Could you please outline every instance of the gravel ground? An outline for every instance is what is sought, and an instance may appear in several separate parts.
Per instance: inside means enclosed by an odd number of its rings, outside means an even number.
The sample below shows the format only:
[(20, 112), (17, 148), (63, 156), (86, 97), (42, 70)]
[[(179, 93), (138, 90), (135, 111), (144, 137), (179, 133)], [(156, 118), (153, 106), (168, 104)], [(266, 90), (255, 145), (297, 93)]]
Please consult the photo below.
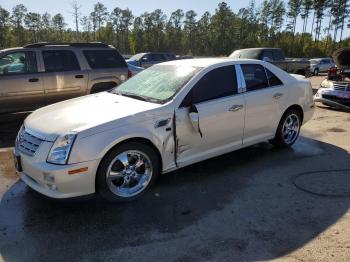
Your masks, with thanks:
[[(288, 261), (350, 261), (350, 114), (318, 105), (313, 119), (303, 126), (301, 136), (291, 149), (277, 150), (267, 143), (263, 143), (190, 166), (161, 177), (156, 185), (138, 201), (122, 205), (106, 203), (97, 198), (85, 200), (57, 201), (46, 198), (26, 187), (17, 177), (14, 171), (10, 148), (24, 115), (0, 120), (2, 129), (0, 139), (0, 260), (11, 261), (70, 261), (74, 260), (115, 261), (258, 261), (265, 260)], [(312, 77), (312, 83), (316, 90), (323, 77)]]

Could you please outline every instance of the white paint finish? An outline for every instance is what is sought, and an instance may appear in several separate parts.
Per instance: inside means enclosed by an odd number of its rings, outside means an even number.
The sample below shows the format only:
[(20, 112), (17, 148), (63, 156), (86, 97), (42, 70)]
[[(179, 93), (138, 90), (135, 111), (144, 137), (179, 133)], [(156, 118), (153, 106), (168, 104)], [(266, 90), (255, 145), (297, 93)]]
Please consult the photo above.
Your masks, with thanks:
[[(44, 134), (48, 140), (54, 140), (58, 135), (62, 135), (71, 132), (80, 132), (89, 130), (90, 128), (94, 128), (93, 133), (97, 133), (102, 132), (101, 128), (103, 129), (108, 123), (113, 122), (113, 127), (118, 127), (126, 124), (130, 121), (135, 122), (135, 114), (142, 112), (144, 113), (151, 109), (159, 107), (158, 104), (144, 102), (139, 100), (128, 98), (105, 92), (94, 94), (65, 101), (49, 106), (40, 109), (29, 115), (25, 122), (25, 126), (34, 131)], [(128, 120), (124, 118), (129, 117)]]
[[(244, 134), (244, 138), (243, 143), (248, 144), (256, 141), (257, 142), (262, 140), (260, 139), (267, 139), (274, 135), (276, 131), (277, 127), (282, 115), (286, 108), (288, 97), (288, 89), (283, 86), (278, 86), (274, 87), (267, 87), (263, 89), (247, 92), (244, 94), (246, 102), (245, 121)], [(281, 95), (278, 99), (277, 95)], [(273, 97), (276, 95), (276, 98)]]
[[(240, 148), (272, 138), (278, 123), (286, 108), (292, 105), (300, 105), (304, 112), (304, 123), (312, 117), (314, 104), (310, 82), (306, 79), (296, 78), (268, 63), (252, 60), (214, 59), (193, 59), (168, 62), (164, 64), (190, 65), (204, 68), (192, 78), (171, 101), (163, 105), (141, 101), (108, 93), (102, 93), (65, 101), (36, 111), (27, 118), (25, 122), (26, 128), (49, 141), (54, 141), (58, 135), (63, 135), (69, 132), (77, 132), (77, 137), (72, 149), (68, 165), (56, 166), (55, 174), (65, 173), (70, 166), (82, 166), (85, 162), (94, 163), (91, 169), (96, 171), (103, 156), (113, 147), (119, 143), (131, 138), (141, 138), (146, 139), (156, 147), (162, 158), (163, 173)], [(208, 72), (219, 67), (230, 65), (247, 64), (255, 63), (265, 66), (282, 80), (284, 86), (269, 88), (259, 91), (245, 93), (201, 103), (196, 105), (199, 113), (199, 122), (203, 137), (194, 131), (188, 115), (188, 108), (179, 109), (179, 105), (197, 81)], [(51, 172), (54, 166), (46, 163), (46, 158), (52, 142), (43, 142), (46, 146), (39, 149), (40, 153), (34, 157), (25, 159), (26, 167), (24, 171), (29, 175), (40, 172)], [(176, 115), (176, 124), (178, 143), (178, 167), (175, 162), (175, 150), (173, 132), (173, 121), (174, 111)], [(95, 182), (95, 172), (85, 176), (86, 181), (80, 182), (90, 186), (84, 189), (86, 194), (91, 193), (91, 189)], [(41, 192), (54, 197), (65, 197), (77, 193), (82, 194), (81, 190), (74, 189), (67, 184), (63, 194), (53, 196), (46, 192)], [(155, 128), (155, 122), (171, 118), (167, 126)], [(233, 112), (228, 110), (235, 105), (243, 105), (242, 109)], [(279, 100), (272, 97), (275, 93), (284, 94)], [(72, 183), (62, 174), (62, 179)], [(74, 192), (66, 192), (68, 187)], [(66, 183), (62, 181), (61, 187)], [(244, 133), (244, 145), (242, 143)]]
[[(188, 115), (188, 108), (181, 108), (176, 111), (176, 123), (178, 143), (178, 162), (181, 167), (189, 163), (193, 163), (196, 159), (206, 155), (210, 151), (216, 151), (223, 147), (231, 147), (233, 148), (241, 146), (243, 136), (244, 114), (244, 104), (245, 104), (243, 95), (236, 95), (213, 100), (196, 104), (199, 116), (199, 126), (202, 133), (202, 137), (193, 128)], [(242, 106), (242, 109), (235, 111), (230, 111), (230, 108), (237, 105)]]

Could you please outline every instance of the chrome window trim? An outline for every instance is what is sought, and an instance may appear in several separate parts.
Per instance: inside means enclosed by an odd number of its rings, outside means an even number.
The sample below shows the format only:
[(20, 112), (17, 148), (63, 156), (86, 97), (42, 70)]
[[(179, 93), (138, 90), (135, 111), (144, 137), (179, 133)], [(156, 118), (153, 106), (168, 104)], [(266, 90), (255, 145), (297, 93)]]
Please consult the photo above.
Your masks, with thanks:
[(267, 74), (266, 68), (267, 67), (263, 66), (265, 74), (268, 84), (268, 88), (272, 88), (271, 87), (270, 81)]
[(235, 67), (236, 71), (236, 75), (238, 84), (238, 94), (243, 93), (245, 93), (247, 91), (246, 87), (246, 83), (244, 77), (243, 72), (241, 68), (241, 66), (240, 64), (236, 64)]

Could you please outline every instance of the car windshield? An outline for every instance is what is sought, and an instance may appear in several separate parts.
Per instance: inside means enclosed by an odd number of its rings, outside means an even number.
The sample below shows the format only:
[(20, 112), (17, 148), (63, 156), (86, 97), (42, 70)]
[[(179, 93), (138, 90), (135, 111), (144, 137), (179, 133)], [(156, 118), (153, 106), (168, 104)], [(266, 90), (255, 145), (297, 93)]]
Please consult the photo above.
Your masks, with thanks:
[(134, 61), (138, 61), (146, 54), (144, 53), (138, 53), (140, 54), (135, 54), (135, 55), (129, 58), (129, 60)]
[(162, 104), (173, 98), (176, 94), (176, 93), (202, 68), (184, 65), (155, 65), (150, 68), (141, 72), (119, 86), (111, 92), (124, 96), (128, 96), (133, 98)]

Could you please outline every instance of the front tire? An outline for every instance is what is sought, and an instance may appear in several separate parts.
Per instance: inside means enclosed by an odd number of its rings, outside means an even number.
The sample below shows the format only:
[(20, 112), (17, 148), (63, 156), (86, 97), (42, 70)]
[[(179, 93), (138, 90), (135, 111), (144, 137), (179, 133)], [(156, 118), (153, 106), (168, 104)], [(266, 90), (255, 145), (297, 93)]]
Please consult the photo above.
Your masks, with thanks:
[(317, 76), (319, 75), (319, 69), (315, 68), (317, 69), (314, 69), (314, 75)]
[(141, 196), (146, 191), (149, 189), (156, 179), (160, 172), (160, 161), (158, 155), (152, 147), (144, 143), (136, 142), (128, 142), (117, 146), (108, 153), (103, 159), (97, 171), (96, 184), (96, 190), (105, 200), (116, 202), (124, 202), (133, 200)]
[(278, 147), (289, 147), (293, 145), (297, 139), (299, 135), (301, 124), (302, 123), (301, 116), (298, 110), (292, 109), (290, 109), (283, 115), (278, 126), (274, 140), (269, 141), (273, 144)]

